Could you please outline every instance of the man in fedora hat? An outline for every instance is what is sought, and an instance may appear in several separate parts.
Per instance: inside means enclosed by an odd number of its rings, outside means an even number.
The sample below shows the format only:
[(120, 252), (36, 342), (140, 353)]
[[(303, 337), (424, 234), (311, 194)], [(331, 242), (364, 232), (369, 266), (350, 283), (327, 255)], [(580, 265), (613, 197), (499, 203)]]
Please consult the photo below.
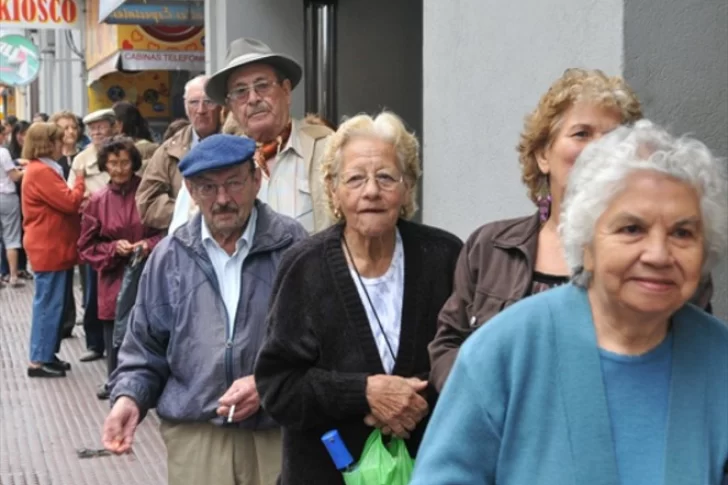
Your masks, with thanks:
[(135, 427), (154, 406), (162, 421), (161, 430), (168, 454), (168, 483), (175, 485), (274, 485), (280, 472), (282, 448), (280, 427), (261, 409), (253, 372), (255, 361), (266, 335), (265, 319), (278, 266), (285, 252), (297, 242), (307, 237), (306, 230), (292, 219), (277, 213), (256, 198), (261, 182), (261, 171), (252, 161), (257, 147), (250, 138), (219, 134), (203, 140), (178, 163), (186, 187), (200, 210), (188, 223), (162, 240), (151, 254), (139, 282), (138, 295), (119, 355), (119, 364), (110, 381), (112, 409), (104, 424), (103, 445), (113, 453), (126, 453), (131, 449)]
[(221, 106), (205, 95), (204, 87), (209, 77), (202, 75), (193, 78), (185, 84), (184, 95), (185, 111), (191, 123), (163, 143), (156, 151), (148, 163), (137, 192), (136, 199), (137, 207), (143, 224), (159, 230), (167, 230), (171, 222), (177, 196), (182, 186), (182, 177), (177, 165), (184, 155), (201, 140), (219, 131)]
[(263, 175), (259, 199), (267, 203), (275, 210), (296, 219), (311, 233), (329, 226), (333, 221), (329, 215), (324, 200), (324, 189), (321, 179), (320, 168), (325, 144), (332, 131), (324, 122), (308, 117), (304, 120), (292, 119), (290, 112), (292, 91), (301, 81), (302, 69), (298, 62), (287, 55), (273, 52), (269, 46), (258, 40), (243, 37), (232, 42), (229, 48), (225, 67), (210, 77), (205, 90), (210, 99), (227, 106), (242, 132), (255, 141), (258, 147), (257, 161)]
[[(67, 183), (71, 188), (75, 185), (76, 173), (83, 173), (85, 177), (86, 193), (87, 198), (107, 186), (110, 180), (107, 172), (100, 170), (97, 157), (98, 152), (107, 140), (118, 132), (118, 125), (115, 113), (112, 109), (103, 109), (91, 113), (84, 117), (83, 121), (91, 137), (91, 143), (74, 158)], [(81, 363), (102, 359), (105, 351), (105, 345), (103, 335), (103, 327), (97, 316), (97, 274), (87, 265), (81, 265), (80, 270), (85, 283), (83, 328), (85, 333), (87, 350), (80, 358)]]

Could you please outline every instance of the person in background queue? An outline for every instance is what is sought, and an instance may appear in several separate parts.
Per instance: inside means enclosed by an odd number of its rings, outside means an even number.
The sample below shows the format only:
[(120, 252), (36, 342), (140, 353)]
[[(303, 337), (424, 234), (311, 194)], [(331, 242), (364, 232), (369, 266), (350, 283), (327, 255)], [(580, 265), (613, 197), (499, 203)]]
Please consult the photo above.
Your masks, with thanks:
[(119, 126), (119, 134), (124, 135), (133, 139), (136, 147), (142, 158), (142, 166), (135, 170), (136, 174), (141, 176), (149, 160), (160, 145), (154, 142), (148, 122), (140, 112), (138, 107), (127, 101), (119, 101), (112, 106)]
[[(134, 140), (128, 136), (116, 135), (106, 142), (99, 152), (98, 157), (99, 168), (109, 174), (110, 181), (107, 187), (97, 192), (92, 196), (83, 212), (80, 237), (78, 243), (80, 259), (98, 273), (98, 317), (102, 326), (107, 357), (107, 376), (111, 375), (116, 366), (118, 349), (114, 348), (113, 339), (116, 303), (124, 275), (125, 266), (138, 246), (143, 258), (148, 255), (163, 235), (159, 231), (143, 227), (135, 203), (135, 196), (140, 180), (136, 172), (142, 167), (142, 158)], [(96, 393), (99, 399), (109, 399), (109, 387), (104, 383)]]
[[(62, 167), (65, 181), (70, 177), (72, 163), (79, 151), (78, 147), (79, 129), (76, 115), (68, 111), (59, 111), (50, 116), (49, 122), (57, 124), (62, 129), (64, 134), (63, 138), (62, 157), (56, 162)], [(73, 332), (76, 322), (76, 306), (73, 285), (66, 286), (66, 300), (64, 306), (63, 330), (62, 338), (69, 338), (73, 336)], [(86, 293), (85, 274), (82, 266), (78, 266), (82, 287), (82, 294)], [(73, 267), (69, 272), (70, 281), (73, 281), (75, 269)]]
[(187, 187), (201, 211), (191, 221), (161, 241), (148, 260), (139, 283), (136, 302), (110, 385), (113, 407), (104, 424), (103, 445), (116, 454), (130, 451), (137, 424), (153, 406), (162, 420), (161, 433), (167, 448), (169, 483), (176, 485), (197, 485), (208, 482), (217, 485), (274, 485), (280, 472), (281, 441), (279, 427), (261, 410), (253, 371), (256, 358), (265, 336), (266, 318), (273, 282), (282, 256), (292, 245), (308, 236), (304, 228), (295, 221), (277, 213), (255, 198), (261, 184), (261, 170), (254, 165), (255, 142), (247, 138), (219, 134), (203, 139), (178, 164)]
[(209, 98), (204, 91), (204, 86), (207, 81), (207, 76), (197, 76), (186, 83), (184, 98), (186, 113), (191, 123), (189, 127), (185, 127), (159, 147), (148, 163), (138, 190), (136, 200), (142, 223), (147, 226), (166, 231), (172, 219), (176, 198), (182, 184), (182, 176), (178, 167), (179, 161), (203, 139), (219, 131), (221, 106)]
[[(85, 195), (87, 198), (106, 188), (109, 181), (109, 174), (98, 167), (98, 152), (108, 140), (118, 132), (118, 125), (115, 113), (112, 109), (104, 109), (88, 114), (83, 120), (89, 131), (92, 142), (89, 146), (76, 156), (72, 164), (72, 171), (68, 180), (69, 186), (74, 186), (76, 173), (84, 173), (86, 185), (86, 191)], [(98, 309), (98, 275), (90, 266), (84, 265), (86, 288), (84, 299), (85, 308), (83, 322), (84, 331), (86, 336), (86, 346), (87, 350), (80, 358), (80, 362), (89, 362), (102, 359), (106, 350), (103, 333), (103, 327), (97, 315)]]
[[(9, 151), (3, 145), (6, 135), (4, 129), (0, 133), (0, 247), (7, 263), (8, 283), (12, 288), (20, 288), (24, 286), (19, 277), (18, 270), (18, 256), (19, 250), (22, 246), (21, 217), (20, 200), (15, 185), (21, 182), (24, 172), (23, 167), (18, 166), (14, 163)], [(0, 289), (6, 283), (0, 278)]]
[(76, 115), (68, 111), (62, 111), (54, 113), (50, 118), (49, 121), (58, 125), (64, 132), (62, 156), (57, 162), (63, 168), (65, 180), (69, 178), (73, 161), (80, 151), (78, 147), (79, 129)]
[[(570, 170), (576, 158), (589, 143), (600, 138), (620, 125), (633, 123), (642, 117), (640, 102), (632, 90), (621, 77), (610, 77), (598, 70), (568, 69), (552, 85), (540, 100), (536, 108), (526, 119), (518, 147), (523, 182), (530, 198), (538, 208), (534, 215), (489, 223), (476, 230), (468, 239), (458, 261), (453, 293), (440, 312), (437, 335), (430, 345), (433, 383), (438, 390), (442, 389), (460, 347), (469, 335), (506, 307), (526, 297), (568, 282), (569, 272), (557, 230), (560, 222), (560, 207)], [(695, 302), (704, 308), (709, 306), (712, 285), (707, 279), (697, 292)]]
[(36, 275), (30, 336), (30, 362), (27, 373), (29, 377), (63, 377), (71, 365), (59, 359), (56, 354), (60, 350), (63, 310), (66, 298), (66, 286), (72, 284), (68, 271), (78, 262), (76, 243), (79, 236), (80, 222), (78, 213), (84, 197), (84, 173), (79, 171), (71, 189), (66, 185), (61, 167), (54, 161), (61, 157), (64, 133), (56, 123), (34, 123), (28, 130), (22, 156), (29, 161), (23, 177), (23, 189), (22, 208), (24, 215), (24, 246)]
[(227, 106), (243, 134), (255, 140), (259, 149), (258, 164), (262, 171), (263, 177), (259, 198), (278, 212), (296, 219), (311, 233), (322, 230), (333, 223), (325, 202), (325, 192), (320, 176), (324, 149), (327, 141), (333, 131), (326, 124), (293, 119), (290, 115), (292, 92), (302, 78), (302, 67), (288, 55), (273, 52), (268, 45), (256, 39), (242, 38), (232, 42), (229, 48), (225, 67), (210, 77), (205, 90), (210, 99)]
[(573, 165), (562, 201), (559, 234), (571, 283), (517, 302), (475, 332), (463, 345), (422, 442), (411, 485), (466, 484), (470, 485), (659, 484), (722, 484), (728, 467), (728, 325), (689, 302), (701, 283), (728, 253), (728, 179), (723, 161), (714, 157), (703, 143), (686, 136), (677, 138), (645, 119), (630, 126), (622, 126), (586, 147)]
[(79, 130), (79, 134), (78, 147), (79, 151), (83, 150), (91, 144), (91, 139), (86, 133), (86, 128), (84, 123), (82, 117), (76, 116), (77, 121)]
[[(12, 128), (8, 151), (14, 166), (22, 172), (28, 161), (22, 157), (22, 152), (27, 131), (31, 124), (26, 121), (17, 119)], [(27, 255), (22, 245), (16, 249), (17, 254), (16, 275), (20, 280), (32, 280), (34, 276), (28, 271), (27, 264)], [(7, 257), (7, 251), (0, 251), (0, 282), (9, 283), (12, 278), (9, 261)], [(19, 178), (14, 184), (18, 200), (22, 200), (22, 185)], [(20, 214), (21, 232), (20, 236), (22, 241), (23, 233), (22, 227), (23, 217), (22, 210), (18, 209)], [(17, 286), (23, 284), (16, 280), (13, 284)]]
[(32, 121), (33, 123), (40, 122), (48, 122), (49, 120), (49, 115), (46, 113), (42, 112), (38, 112), (33, 116)]

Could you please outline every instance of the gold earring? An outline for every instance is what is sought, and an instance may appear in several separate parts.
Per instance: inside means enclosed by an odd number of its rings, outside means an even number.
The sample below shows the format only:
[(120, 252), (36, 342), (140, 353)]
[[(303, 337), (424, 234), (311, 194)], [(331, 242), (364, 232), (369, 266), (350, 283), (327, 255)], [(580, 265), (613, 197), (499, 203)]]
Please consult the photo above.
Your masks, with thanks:
[(334, 210), (334, 215), (336, 219), (341, 219), (342, 217), (342, 215), (340, 210), (337, 206)]

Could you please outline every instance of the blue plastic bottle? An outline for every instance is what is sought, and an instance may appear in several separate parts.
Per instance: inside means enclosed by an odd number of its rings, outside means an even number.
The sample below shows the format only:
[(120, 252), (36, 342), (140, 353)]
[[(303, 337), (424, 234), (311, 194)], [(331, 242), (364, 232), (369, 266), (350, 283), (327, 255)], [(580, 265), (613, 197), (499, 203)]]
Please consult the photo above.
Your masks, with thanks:
[(333, 461), (337, 469), (342, 472), (352, 472), (356, 467), (354, 460), (347, 448), (340, 435), (338, 430), (331, 430), (323, 435), (321, 439)]

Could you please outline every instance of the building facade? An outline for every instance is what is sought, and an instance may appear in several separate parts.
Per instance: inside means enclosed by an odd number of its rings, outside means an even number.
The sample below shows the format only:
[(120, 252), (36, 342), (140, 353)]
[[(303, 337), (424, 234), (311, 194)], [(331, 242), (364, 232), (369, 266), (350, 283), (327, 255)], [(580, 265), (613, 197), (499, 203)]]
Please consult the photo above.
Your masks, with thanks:
[[(607, 0), (596, 2), (504, 2), (420, 0), (350, 0), (339, 2), (292, 0), (209, 0), (205, 2), (205, 23), (209, 34), (206, 45), (206, 71), (213, 72), (223, 64), (228, 43), (240, 36), (256, 37), (306, 63), (316, 49), (306, 52), (307, 10), (311, 4), (335, 4), (335, 65), (336, 119), (363, 111), (372, 112), (386, 107), (400, 114), (423, 139), (422, 221), (448, 229), (464, 238), (485, 222), (532, 213), (534, 209), (522, 185), (515, 147), (526, 115), (553, 80), (569, 67), (599, 68), (610, 74), (622, 74), (641, 98), (646, 116), (679, 132), (689, 132), (706, 142), (717, 155), (728, 158), (728, 4), (723, 0)], [(728, 262), (714, 274), (715, 286), (714, 304), (716, 314), (728, 320)], [(306, 106), (306, 87), (294, 93), (294, 110), (298, 115), (313, 108)], [(310, 82), (311, 70), (304, 74), (304, 83)]]

